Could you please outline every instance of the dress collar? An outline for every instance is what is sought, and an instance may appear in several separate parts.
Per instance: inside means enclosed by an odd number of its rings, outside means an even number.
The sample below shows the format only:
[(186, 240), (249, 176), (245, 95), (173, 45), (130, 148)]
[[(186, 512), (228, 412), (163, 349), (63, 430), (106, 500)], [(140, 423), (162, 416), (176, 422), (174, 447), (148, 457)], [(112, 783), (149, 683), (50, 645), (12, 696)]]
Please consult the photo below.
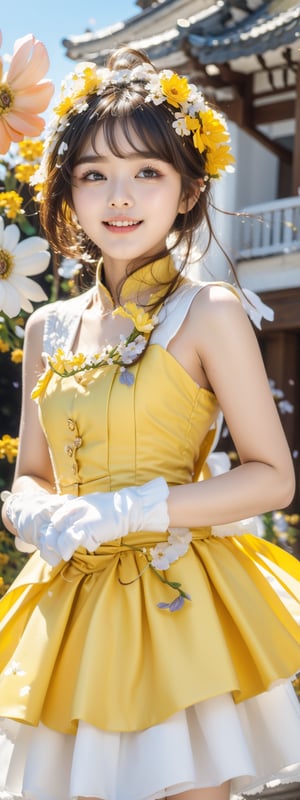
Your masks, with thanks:
[[(147, 303), (151, 296), (151, 301), (157, 300), (165, 293), (167, 285), (178, 275), (178, 271), (175, 266), (171, 256), (166, 256), (142, 267), (132, 274), (128, 275), (121, 289), (120, 300), (121, 305), (130, 300), (137, 302), (137, 304), (143, 305), (143, 297), (147, 296)], [(112, 297), (109, 291), (103, 282), (103, 262), (101, 258), (98, 264), (96, 276), (96, 284), (97, 298), (101, 306), (101, 310), (106, 312), (114, 309), (115, 305)]]

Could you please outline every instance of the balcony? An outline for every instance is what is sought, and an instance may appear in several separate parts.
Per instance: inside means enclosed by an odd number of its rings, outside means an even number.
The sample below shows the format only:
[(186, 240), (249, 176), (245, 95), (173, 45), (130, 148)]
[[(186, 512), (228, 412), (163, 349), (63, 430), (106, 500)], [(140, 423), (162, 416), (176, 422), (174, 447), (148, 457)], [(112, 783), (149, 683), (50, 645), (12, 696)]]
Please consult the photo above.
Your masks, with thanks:
[(295, 196), (244, 208), (242, 214), (246, 214), (241, 223), (237, 257), (238, 261), (264, 257), (276, 254), (285, 254), (300, 251), (300, 196)]
[(243, 285), (258, 291), (282, 289), (300, 286), (300, 196), (294, 196), (247, 207), (242, 210), (238, 223), (236, 259), (239, 279)]

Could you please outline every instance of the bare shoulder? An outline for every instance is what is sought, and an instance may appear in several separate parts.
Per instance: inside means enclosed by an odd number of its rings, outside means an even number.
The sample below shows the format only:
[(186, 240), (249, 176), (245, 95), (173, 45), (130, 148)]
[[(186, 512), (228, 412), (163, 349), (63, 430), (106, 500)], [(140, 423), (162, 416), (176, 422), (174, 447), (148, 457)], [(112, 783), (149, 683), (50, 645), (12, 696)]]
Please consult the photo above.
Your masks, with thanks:
[(215, 283), (206, 283), (199, 287), (199, 290), (195, 297), (194, 304), (203, 310), (207, 310), (210, 313), (220, 311), (221, 306), (228, 307), (228, 304), (239, 306), (242, 306), (237, 292), (234, 287), (227, 283)]
[(225, 333), (229, 336), (236, 336), (237, 329), (244, 329), (252, 331), (252, 327), (235, 288), (229, 284), (225, 284), (209, 283), (202, 286), (196, 295), (192, 304), (190, 317), (191, 323), (195, 331), (201, 332), (201, 336), (210, 337), (213, 333), (222, 335)]
[(46, 305), (42, 306), (34, 311), (32, 313), (29, 317), (26, 324), (26, 332), (35, 331), (33, 332), (37, 333), (39, 329), (43, 329), (47, 317), (49, 313), (49, 304), (44, 304)]

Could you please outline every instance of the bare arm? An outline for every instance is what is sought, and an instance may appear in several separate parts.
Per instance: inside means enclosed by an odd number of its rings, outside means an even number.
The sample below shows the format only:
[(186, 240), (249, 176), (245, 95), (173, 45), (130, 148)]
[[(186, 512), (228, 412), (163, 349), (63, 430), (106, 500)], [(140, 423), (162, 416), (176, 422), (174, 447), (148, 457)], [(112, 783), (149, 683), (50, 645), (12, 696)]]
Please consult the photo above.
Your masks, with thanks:
[[(17, 461), (12, 489), (13, 492), (34, 492), (43, 489), (51, 493), (55, 491), (53, 473), (47, 443), (38, 418), (38, 406), (31, 398), (31, 392), (38, 377), (44, 371), (44, 364), (41, 357), (45, 311), (43, 307), (35, 312), (28, 321), (25, 334), (22, 389), (22, 405), (19, 436), (20, 437)], [(3, 522), (11, 532), (16, 533), (7, 517), (4, 504), (2, 511)]]
[(228, 473), (194, 484), (171, 488), (169, 499), (170, 524), (174, 526), (197, 526), (216, 525), (234, 521), (288, 505), (294, 494), (294, 470), (289, 450), (269, 385), (254, 332), (239, 302), (232, 293), (222, 287), (212, 286), (199, 293), (191, 307), (188, 323), (191, 337), (195, 342), (200, 361), (209, 382), (218, 399), (237, 450), (241, 464)]

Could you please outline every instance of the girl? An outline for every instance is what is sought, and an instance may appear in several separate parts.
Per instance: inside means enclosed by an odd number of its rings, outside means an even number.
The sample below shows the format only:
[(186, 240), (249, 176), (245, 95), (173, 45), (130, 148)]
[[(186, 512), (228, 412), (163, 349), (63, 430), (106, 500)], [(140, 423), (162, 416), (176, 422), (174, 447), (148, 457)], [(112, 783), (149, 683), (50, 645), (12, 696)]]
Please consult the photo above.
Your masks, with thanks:
[[(226, 125), (194, 86), (168, 70), (158, 73), (144, 54), (124, 49), (116, 53), (105, 70), (83, 63), (66, 86), (47, 142), (42, 195), (42, 222), (53, 250), (97, 267), (96, 284), (81, 296), (36, 310), (27, 326), (19, 455), (13, 488), (4, 501), (3, 518), (21, 548), (36, 551), (2, 601), (0, 709), (2, 717), (1, 785), (10, 796), (50, 800), (84, 797), (106, 800), (157, 800), (164, 797), (191, 800), (221, 800), (256, 789), (270, 778), (294, 779), (300, 759), (300, 708), (289, 680), (300, 666), (299, 627), (270, 584), (271, 575), (278, 578), (291, 599), (296, 597), (299, 566), (295, 559), (252, 535), (242, 519), (289, 504), (295, 491), (292, 463), (251, 326), (234, 289), (230, 285), (193, 283), (172, 264), (171, 247), (185, 244), (187, 261), (195, 231), (205, 221), (212, 236), (207, 209), (211, 182), (232, 162)], [(206, 464), (216, 432), (221, 407), (240, 456), (240, 467), (212, 478)]]

